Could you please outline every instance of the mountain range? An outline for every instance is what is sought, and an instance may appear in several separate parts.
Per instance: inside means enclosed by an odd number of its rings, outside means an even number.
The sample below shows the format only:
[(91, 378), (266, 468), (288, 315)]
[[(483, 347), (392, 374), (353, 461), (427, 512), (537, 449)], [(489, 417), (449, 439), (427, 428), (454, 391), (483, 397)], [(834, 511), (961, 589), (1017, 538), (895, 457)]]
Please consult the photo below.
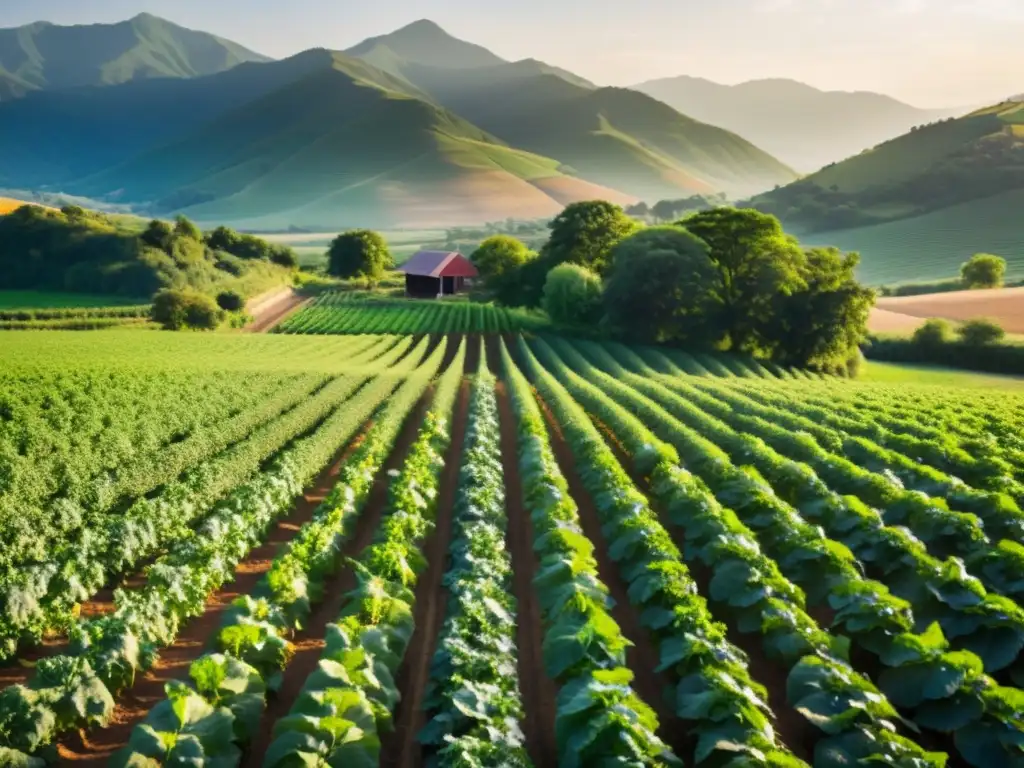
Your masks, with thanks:
[(843, 160), (921, 125), (969, 111), (965, 109), (928, 110), (916, 108), (888, 96), (870, 92), (824, 91), (789, 79), (760, 79), (733, 85), (725, 85), (700, 78), (684, 76), (644, 82), (633, 87), (698, 120), (725, 128), (743, 136), (801, 172), (815, 171), (831, 163)]

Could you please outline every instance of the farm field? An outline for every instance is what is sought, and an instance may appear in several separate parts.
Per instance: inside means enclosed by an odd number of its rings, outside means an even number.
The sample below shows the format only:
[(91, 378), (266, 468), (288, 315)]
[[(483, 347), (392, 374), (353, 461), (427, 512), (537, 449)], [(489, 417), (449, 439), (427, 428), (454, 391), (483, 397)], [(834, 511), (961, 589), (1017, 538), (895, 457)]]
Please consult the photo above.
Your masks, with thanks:
[[(127, 327), (146, 327), (150, 325), (150, 305), (126, 303), (108, 305), (99, 297), (85, 296), (80, 304), (62, 295), (32, 292), (13, 292), (25, 298), (10, 301), (22, 308), (10, 308), (0, 307), (0, 330), (94, 330)], [(21, 303), (38, 299), (39, 303), (34, 305)]]
[(1024, 287), (976, 290), (900, 297), (880, 297), (877, 302), (877, 307), (884, 311), (922, 319), (935, 317), (958, 321), (964, 321), (979, 317), (994, 318), (1008, 333), (1024, 333)]
[(143, 304), (143, 301), (129, 299), (121, 296), (107, 296), (76, 293), (67, 293), (21, 290), (0, 290), (0, 310), (20, 309), (103, 308)]
[[(514, 332), (486, 333), (479, 327), (378, 333), (222, 335), (38, 332), (0, 334), (0, 763), (117, 765), (548, 766), (914, 766), (970, 765), (985, 768), (1024, 766), (1024, 440), (1024, 392), (893, 381), (844, 381), (770, 368), (748, 360)], [(387, 303), (363, 302), (360, 311), (397, 326)]]
[[(396, 262), (399, 266), (420, 249), (443, 249), (447, 235), (445, 229), (429, 229), (427, 230), (387, 230), (379, 232), (387, 241)], [(261, 235), (267, 241), (284, 244), (294, 249), (304, 267), (326, 266), (326, 252), (338, 232), (324, 233), (285, 233)]]

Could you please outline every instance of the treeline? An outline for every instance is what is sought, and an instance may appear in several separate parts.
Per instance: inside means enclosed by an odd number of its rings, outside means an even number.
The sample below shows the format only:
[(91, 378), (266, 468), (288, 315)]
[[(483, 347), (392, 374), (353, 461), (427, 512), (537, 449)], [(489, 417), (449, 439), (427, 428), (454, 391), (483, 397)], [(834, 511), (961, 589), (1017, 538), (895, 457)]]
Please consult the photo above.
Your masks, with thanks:
[(26, 206), (0, 218), (0, 268), (6, 288), (66, 291), (140, 297), (152, 295), (165, 288), (188, 288), (208, 293), (260, 269), (276, 266), (293, 269), (299, 264), (291, 249), (222, 227), (204, 234), (194, 223), (181, 216), (173, 224), (155, 219), (141, 230), (132, 228), (119, 218), (68, 205), (58, 211), (35, 206)]
[(997, 326), (986, 320), (971, 321), (954, 334), (946, 321), (930, 320), (910, 337), (890, 335), (872, 336), (865, 346), (865, 354), (869, 359), (887, 362), (932, 365), (1007, 375), (1024, 375), (1024, 344), (1003, 341), (1003, 334)]
[(143, 318), (149, 315), (150, 305), (104, 307), (26, 309), (0, 309), (0, 321), (40, 321), (73, 320), (92, 318)]
[(755, 210), (720, 207), (700, 211), (669, 225), (643, 226), (619, 207), (603, 200), (572, 204), (551, 222), (549, 238), (537, 253), (509, 234), (486, 239), (471, 256), (493, 298), (508, 306), (543, 307), (556, 325), (566, 330), (599, 334), (634, 342), (667, 344), (752, 355), (782, 364), (832, 372), (851, 372), (860, 358), (859, 345), (866, 337), (866, 324), (875, 293), (857, 283), (853, 274), (860, 257), (830, 248), (803, 248), (795, 238), (786, 234), (777, 218)]

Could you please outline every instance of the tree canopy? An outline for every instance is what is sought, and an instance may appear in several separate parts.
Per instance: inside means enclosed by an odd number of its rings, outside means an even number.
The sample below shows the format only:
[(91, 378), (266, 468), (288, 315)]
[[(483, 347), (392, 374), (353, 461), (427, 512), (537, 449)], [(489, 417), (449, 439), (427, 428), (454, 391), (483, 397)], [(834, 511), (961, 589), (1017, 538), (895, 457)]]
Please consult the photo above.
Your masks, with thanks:
[(1006, 261), (1002, 257), (990, 254), (979, 253), (974, 255), (961, 266), (961, 276), (966, 287), (974, 289), (1002, 287), (1006, 270)]
[(542, 306), (554, 323), (569, 326), (581, 326), (597, 324), (601, 320), (602, 304), (602, 285), (600, 277), (590, 270), (575, 264), (561, 264), (550, 271), (547, 276), (543, 292)]
[(493, 292), (496, 299), (503, 304), (511, 304), (524, 303), (521, 288), (522, 268), (530, 261), (536, 259), (537, 255), (518, 239), (509, 235), (494, 235), (484, 240), (471, 255), (470, 259), (477, 268), (486, 287)]
[(625, 213), (622, 208), (607, 201), (589, 201), (570, 204), (551, 222), (551, 236), (541, 252), (541, 257), (547, 259), (553, 267), (563, 263), (576, 263), (603, 276), (608, 266), (611, 249), (624, 238), (638, 230), (639, 224)]
[(338, 235), (332, 243), (328, 252), (328, 272), (332, 275), (343, 278), (365, 278), (373, 282), (379, 281), (386, 271), (394, 267), (394, 261), (387, 242), (378, 232), (362, 229), (348, 231)]

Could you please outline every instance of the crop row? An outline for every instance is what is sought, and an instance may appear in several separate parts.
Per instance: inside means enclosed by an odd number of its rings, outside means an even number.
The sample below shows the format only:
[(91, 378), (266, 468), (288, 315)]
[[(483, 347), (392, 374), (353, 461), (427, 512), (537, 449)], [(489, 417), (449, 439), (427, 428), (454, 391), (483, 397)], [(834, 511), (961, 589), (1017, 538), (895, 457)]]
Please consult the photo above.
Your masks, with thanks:
[(576, 768), (600, 764), (602, 760), (633, 760), (635, 765), (666, 766), (683, 765), (656, 733), (659, 726), (656, 714), (630, 686), (634, 674), (626, 666), (626, 648), (631, 644), (609, 613), (610, 599), (607, 586), (600, 580), (592, 542), (583, 534), (576, 505), (554, 456), (543, 417), (529, 384), (502, 343), (502, 363), (517, 421), (519, 466), (523, 482), (524, 501), (533, 523), (534, 548), (539, 564), (534, 584), (546, 630), (543, 648), (546, 674), (560, 686), (555, 717), (559, 767)]
[[(755, 532), (768, 557), (773, 557), (783, 575), (806, 590), (813, 603), (825, 599), (835, 612), (834, 626), (852, 639), (857, 650), (872, 659), (871, 666), (880, 668), (879, 686), (892, 702), (918, 726), (953, 735), (959, 753), (966, 761), (975, 766), (1018, 765), (1024, 728), (1021, 715), (1024, 694), (1014, 688), (1002, 687), (984, 673), (982, 659), (968, 651), (952, 652), (937, 622), (915, 635), (910, 603), (890, 596), (882, 585), (862, 578), (851, 552), (841, 545), (827, 539), (772, 494), (766, 483), (732, 467), (722, 451), (706, 441), (702, 442), (665, 411), (617, 380), (592, 368), (581, 358), (571, 357), (572, 371), (544, 346), (546, 360), (576, 397), (623, 441), (643, 474), (652, 472), (651, 457), (662, 436), (715, 492), (714, 496), (696, 476), (674, 468), (679, 458), (673, 453), (657, 462), (665, 466), (659, 477), (677, 476), (695, 484), (688, 506), (677, 510), (674, 519), (686, 527), (693, 509), (706, 510), (719, 503), (733, 506), (739, 520)], [(934, 601), (956, 607), (960, 596), (952, 591), (934, 594)], [(795, 668), (789, 673), (790, 689), (794, 684)], [(852, 711), (838, 709), (829, 716)], [(591, 384), (574, 372), (585, 373)]]
[(60, 307), (27, 309), (0, 309), (0, 321), (39, 321), (92, 318), (148, 318), (152, 305), (144, 304), (125, 306), (69, 308)]
[(386, 376), (370, 382), (342, 407), (337, 407), (312, 434), (302, 437), (280, 452), (266, 469), (222, 499), (193, 535), (184, 539), (147, 569), (146, 585), (134, 590), (115, 590), (116, 609), (112, 615), (81, 622), (71, 628), (69, 653), (40, 660), (29, 686), (13, 685), (0, 693), (0, 746), (34, 753), (50, 745), (57, 734), (72, 728), (105, 723), (112, 715), (114, 695), (131, 685), (137, 672), (152, 665), (158, 648), (172, 644), (185, 620), (203, 613), (207, 597), (232, 576), (236, 565), (262, 540), (271, 523), (286, 511), (308, 482), (396, 388), (396, 377)]
[[(214, 641), (215, 651), (195, 662), (190, 672), (193, 685), (174, 680), (166, 685), (167, 697), (134, 730), (128, 745), (114, 758), (114, 765), (129, 765), (147, 757), (168, 764), (187, 755), (234, 766), (256, 737), (266, 696), (274, 694), (293, 652), (288, 636), (305, 625), (312, 607), (325, 597), (326, 582), (344, 564), (340, 554), (366, 504), (366, 500), (404, 422), (438, 370), (445, 353), (442, 345), (402, 384), (374, 418), (371, 426), (343, 467), (338, 483), (273, 564), (252, 594), (237, 599), (225, 617)], [(369, 712), (369, 701), (353, 695), (322, 696), (324, 688), (352, 682), (345, 670), (355, 679), (373, 681), (374, 691), (382, 691), (392, 678), (379, 665), (384, 663), (384, 653), (354, 658), (343, 627), (330, 627), (324, 659), (300, 696), (291, 714), (276, 725), (276, 739), (267, 754), (267, 764), (275, 764), (274, 754), (294, 756), (308, 751), (335, 760), (351, 757), (364, 741), (351, 737), (338, 754), (331, 753), (347, 710), (342, 702), (358, 699)], [(415, 478), (423, 479), (423, 453), (428, 457), (427, 475), (436, 468), (429, 465), (436, 443), (444, 437), (442, 414), (450, 410), (461, 369), (450, 368), (443, 378), (430, 413), (392, 491)], [(245, 686), (210, 685), (208, 669), (224, 670)], [(318, 721), (332, 717), (336, 722), (317, 731), (309, 726), (314, 713)], [(181, 741), (181, 732), (197, 733), (198, 743)], [(195, 707), (181, 707), (179, 701), (195, 701)]]

